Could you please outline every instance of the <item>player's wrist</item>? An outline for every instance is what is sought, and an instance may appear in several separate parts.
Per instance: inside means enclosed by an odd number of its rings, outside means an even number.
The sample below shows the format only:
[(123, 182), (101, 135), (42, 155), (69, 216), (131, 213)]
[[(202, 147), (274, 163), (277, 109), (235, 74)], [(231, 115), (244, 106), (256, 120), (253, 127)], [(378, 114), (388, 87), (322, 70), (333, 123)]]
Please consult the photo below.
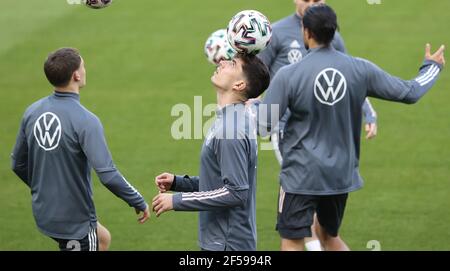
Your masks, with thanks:
[(422, 67), (430, 65), (434, 65), (433, 64), (438, 66), (441, 71), (443, 70), (444, 66), (444, 65), (440, 63), (435, 60), (430, 58), (426, 58), (423, 63), (422, 66)]
[(136, 209), (142, 212), (145, 212), (147, 209), (149, 205), (145, 202), (145, 200), (142, 201), (142, 202), (135, 206), (133, 207)]

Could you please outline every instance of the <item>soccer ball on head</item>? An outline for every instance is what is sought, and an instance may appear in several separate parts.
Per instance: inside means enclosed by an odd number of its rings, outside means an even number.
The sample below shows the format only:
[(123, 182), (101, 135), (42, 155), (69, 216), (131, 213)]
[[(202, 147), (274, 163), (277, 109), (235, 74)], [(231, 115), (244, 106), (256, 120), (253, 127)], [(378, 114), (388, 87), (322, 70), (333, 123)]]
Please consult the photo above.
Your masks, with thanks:
[(107, 7), (112, 4), (112, 0), (85, 0), (86, 7), (87, 6), (91, 8), (98, 9), (99, 9)]
[(236, 52), (231, 46), (228, 41), (227, 37), (227, 33), (226, 29), (220, 29), (211, 34), (208, 38), (205, 44), (204, 51), (206, 55), (209, 62), (216, 65), (222, 60), (231, 60), (235, 56)]
[(241, 53), (253, 54), (255, 55), (266, 48), (271, 39), (272, 33), (272, 28), (270, 23), (266, 16), (255, 10), (246, 10), (240, 12), (234, 16), (228, 24), (227, 33), (228, 41), (235, 50)]

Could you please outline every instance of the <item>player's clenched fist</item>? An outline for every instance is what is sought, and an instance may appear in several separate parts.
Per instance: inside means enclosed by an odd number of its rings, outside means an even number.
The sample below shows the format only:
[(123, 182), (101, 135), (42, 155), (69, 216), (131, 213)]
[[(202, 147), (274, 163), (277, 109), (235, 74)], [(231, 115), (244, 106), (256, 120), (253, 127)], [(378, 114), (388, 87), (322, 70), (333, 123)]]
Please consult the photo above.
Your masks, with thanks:
[(155, 178), (155, 183), (159, 190), (159, 191), (164, 193), (165, 192), (169, 191), (173, 183), (174, 179), (174, 174), (166, 173), (162, 173)]

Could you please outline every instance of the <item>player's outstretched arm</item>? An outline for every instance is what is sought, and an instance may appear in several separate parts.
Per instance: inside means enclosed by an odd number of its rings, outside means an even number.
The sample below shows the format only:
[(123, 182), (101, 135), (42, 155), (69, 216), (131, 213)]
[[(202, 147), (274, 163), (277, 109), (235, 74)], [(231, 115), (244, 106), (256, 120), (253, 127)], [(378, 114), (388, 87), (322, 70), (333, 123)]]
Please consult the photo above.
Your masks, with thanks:
[(360, 60), (366, 71), (368, 91), (367, 95), (387, 100), (410, 104), (415, 103), (430, 90), (437, 80), (445, 64), (445, 60), (444, 56), (445, 46), (442, 45), (434, 54), (431, 54), (431, 45), (427, 44), (425, 51), (425, 59), (419, 71), (419, 75), (412, 80), (407, 81), (393, 76), (387, 73), (369, 61)]

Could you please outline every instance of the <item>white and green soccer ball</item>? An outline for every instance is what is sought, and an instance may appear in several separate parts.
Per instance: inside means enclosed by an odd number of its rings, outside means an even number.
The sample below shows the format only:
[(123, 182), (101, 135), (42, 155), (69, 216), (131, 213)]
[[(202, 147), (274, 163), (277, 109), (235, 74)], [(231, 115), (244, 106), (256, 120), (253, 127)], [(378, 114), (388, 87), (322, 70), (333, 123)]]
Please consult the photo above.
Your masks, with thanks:
[(270, 42), (272, 35), (272, 29), (269, 19), (261, 13), (255, 10), (244, 10), (235, 15), (228, 24), (227, 33), (227, 37), (229, 42), (234, 49), (240, 53), (255, 54), (255, 55), (266, 48)]
[(228, 41), (227, 37), (227, 33), (226, 29), (220, 29), (211, 34), (208, 38), (206, 42), (204, 47), (204, 51), (206, 55), (209, 62), (216, 65), (222, 60), (231, 60), (235, 56), (236, 52), (231, 46)]
[(91, 8), (95, 9), (99, 9), (107, 7), (111, 5), (112, 4), (112, 0), (85, 0), (85, 5)]

